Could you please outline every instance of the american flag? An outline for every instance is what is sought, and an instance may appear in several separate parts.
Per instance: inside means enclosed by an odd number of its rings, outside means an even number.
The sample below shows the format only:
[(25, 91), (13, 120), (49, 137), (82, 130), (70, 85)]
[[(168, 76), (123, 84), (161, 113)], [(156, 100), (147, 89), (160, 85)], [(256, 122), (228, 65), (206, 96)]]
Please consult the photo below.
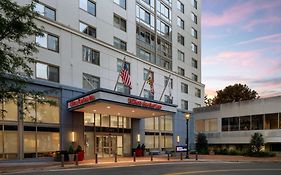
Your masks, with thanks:
[(153, 96), (154, 94), (154, 85), (153, 74), (150, 70), (148, 73), (147, 83), (150, 85), (150, 92)]
[(130, 77), (128, 63), (127, 65), (125, 61), (124, 61), (122, 69), (120, 73), (121, 78), (124, 85), (130, 87), (128, 88), (132, 89), (131, 81)]

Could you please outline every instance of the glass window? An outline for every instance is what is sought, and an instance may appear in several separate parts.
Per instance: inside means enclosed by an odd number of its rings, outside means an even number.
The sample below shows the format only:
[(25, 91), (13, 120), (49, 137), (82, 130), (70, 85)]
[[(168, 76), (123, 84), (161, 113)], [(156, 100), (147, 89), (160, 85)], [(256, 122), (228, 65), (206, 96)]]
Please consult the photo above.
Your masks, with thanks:
[(96, 16), (96, 6), (95, 2), (94, 2), (90, 0), (80, 0), (79, 7), (84, 10), (93, 15)]
[(100, 87), (100, 78), (84, 73), (83, 74), (83, 88), (91, 90), (96, 89)]
[(1, 102), (0, 104), (2, 107), (0, 107), (1, 111), (3, 107), (3, 109), (3, 110), (7, 111), (5, 112), (3, 117), (0, 117), (0, 122), (1, 120), (10, 121), (17, 121), (18, 119), (17, 104), (18, 103), (11, 100), (10, 101), (4, 102), (3, 106), (2, 106)]
[(131, 128), (131, 119), (127, 117), (124, 117), (123, 120), (124, 124), (124, 128)]
[(172, 148), (172, 145), (173, 141), (172, 140), (172, 136), (167, 136), (166, 134), (165, 139), (165, 148)]
[(195, 88), (195, 96), (201, 98), (201, 90), (197, 88)]
[(222, 120), (222, 131), (228, 131), (229, 129), (229, 118), (222, 118), (221, 122)]
[(110, 124), (111, 122), (110, 127), (112, 127), (117, 128), (118, 124), (118, 120), (117, 116), (110, 116)]
[(82, 22), (79, 23), (80, 28), (80, 32), (84, 33), (94, 38), (96, 38), (96, 29), (93, 27), (86, 24)]
[(144, 60), (151, 62), (151, 54), (148, 52), (142, 49), (139, 49), (139, 57)]
[(95, 126), (101, 126), (101, 114), (96, 114), (95, 112)]
[(191, 0), (191, 3), (194, 8), (197, 9), (197, 0)]
[(59, 82), (59, 69), (60, 68), (56, 67), (42, 63), (36, 63), (36, 78), (43, 79), (54, 82)]
[(179, 17), (177, 17), (177, 24), (180, 28), (184, 29), (184, 21)]
[(179, 43), (184, 46), (184, 36), (182, 36), (182, 35), (178, 33), (178, 38), (177, 36), (178, 43)]
[(172, 116), (165, 116), (165, 130), (168, 131), (172, 131), (173, 129), (173, 123)]
[(182, 61), (183, 63), (185, 61), (185, 57), (184, 52), (183, 52), (179, 50), (178, 51), (178, 60)]
[(250, 130), (250, 116), (242, 116), (244, 117), (240, 117), (240, 130)]
[(181, 108), (187, 110), (188, 110), (188, 101), (184, 100), (181, 100)]
[(115, 27), (120, 29), (121, 30), (126, 32), (126, 20), (115, 14), (114, 13), (114, 18), (113, 22), (114, 20), (114, 25)]
[[(171, 77), (169, 80), (169, 77), (164, 76), (164, 86), (166, 86), (171, 89), (173, 89), (173, 80)], [(166, 84), (169, 83), (169, 85)]]
[[(122, 70), (122, 66), (124, 61), (120, 59), (117, 59), (117, 72), (120, 72)], [(130, 73), (130, 69), (131, 71), (130, 67), (130, 63), (126, 61), (125, 62), (125, 63), (128, 69), (129, 75)]]
[(164, 95), (164, 102), (167, 103), (172, 104), (173, 102), (173, 97), (170, 95)]
[(92, 49), (88, 47), (84, 46), (82, 46), (83, 57), (83, 61), (85, 61), (96, 65), (100, 65), (100, 52)]
[(93, 113), (88, 113), (84, 112), (84, 124), (86, 125), (93, 126), (93, 125), (95, 121), (94, 122), (95, 118), (95, 114)]
[(144, 98), (151, 99), (153, 100), (154, 98), (154, 94), (151, 93), (150, 90), (144, 89)]
[(118, 49), (126, 51), (127, 49), (127, 43), (126, 42), (121, 40), (118, 38), (114, 37), (114, 47)]
[(184, 83), (181, 83), (181, 92), (184, 93), (188, 94), (188, 85)]
[(144, 119), (145, 125), (145, 130), (155, 130), (154, 125), (154, 119), (156, 118), (152, 117), (150, 118), (146, 118)]
[(198, 66), (198, 61), (196, 59), (192, 58), (192, 67), (196, 68), (197, 70)]
[(263, 115), (253, 115), (252, 118), (252, 128), (250, 129), (255, 130), (262, 130), (263, 128)]
[(191, 13), (191, 18), (194, 23), (197, 24), (197, 17), (192, 11)]
[(230, 117), (229, 120), (230, 127), (230, 131), (238, 131), (239, 129), (239, 117)]
[[(4, 141), (5, 139), (4, 146), (4, 152), (9, 154), (18, 153), (18, 132), (16, 131), (5, 131), (4, 134)], [(2, 142), (1, 144), (3, 144)], [(1, 151), (2, 153), (2, 150)]]
[(205, 127), (204, 124), (205, 126), (204, 120), (195, 120), (195, 131), (198, 132), (204, 132), (205, 131)]
[(24, 137), (24, 153), (34, 153), (36, 151), (36, 147), (35, 132), (29, 131), (24, 131), (23, 135)]
[(54, 123), (58, 124), (60, 121), (59, 108), (59, 102), (57, 98), (54, 98), (48, 97), (48, 101), (49, 100), (55, 101), (57, 105), (44, 104), (38, 103), (37, 104), (37, 122), (40, 123)]
[(178, 68), (178, 74), (183, 75), (181, 76), (185, 76), (185, 70), (183, 68), (179, 67)]
[(178, 10), (180, 10), (183, 14), (184, 12), (184, 7), (183, 3), (182, 3), (179, 1), (177, 1), (177, 6)]
[(278, 129), (278, 113), (274, 113), (272, 114), (265, 114), (265, 129)]
[(46, 17), (47, 18), (52, 20), (56, 20), (56, 12), (55, 10), (48, 7), (42, 4), (36, 2), (35, 4), (34, 11), (41, 15), (42, 16)]
[(107, 115), (101, 115), (101, 126), (104, 127), (109, 127), (109, 120), (110, 122), (109, 118), (111, 118)]
[(126, 9), (126, 0), (115, 0), (113, 1), (121, 7), (125, 9)]
[(171, 31), (171, 27), (169, 25), (158, 19), (157, 20), (157, 29), (158, 33), (162, 34), (164, 36), (170, 36)]
[(150, 13), (141, 8), (140, 9), (139, 13), (140, 11), (140, 19), (144, 22), (149, 25), (151, 24), (150, 17)]
[(197, 54), (198, 52), (198, 48), (196, 44), (192, 43), (191, 44), (191, 49), (193, 52)]
[(48, 49), (54, 51), (58, 52), (59, 50), (59, 38), (53, 35), (45, 33), (43, 33), (43, 36), (36, 36), (36, 43), (40, 46)]
[(143, 80), (146, 81), (148, 77), (147, 78), (149, 71), (152, 76), (152, 80), (154, 80), (154, 72), (147, 70), (149, 69), (144, 69)]
[(171, 14), (169, 13), (171, 13), (169, 8), (159, 1), (157, 1), (157, 11), (163, 16), (168, 19), (171, 19)]
[(196, 74), (192, 73), (192, 80), (197, 81), (198, 81), (198, 76)]
[(127, 85), (126, 87), (123, 83), (118, 82), (116, 87), (116, 91), (119, 92), (126, 94), (130, 95), (128, 94), (130, 94), (130, 89)]
[(59, 133), (57, 132), (38, 132), (37, 139), (37, 148), (38, 152), (51, 152), (60, 150), (60, 140)]
[(155, 147), (154, 144), (155, 146), (154, 141), (155, 143), (154, 139), (154, 135), (145, 135), (145, 144), (146, 148), (155, 148)]
[(195, 38), (197, 39), (197, 30), (195, 30), (192, 26), (191, 31), (191, 35)]

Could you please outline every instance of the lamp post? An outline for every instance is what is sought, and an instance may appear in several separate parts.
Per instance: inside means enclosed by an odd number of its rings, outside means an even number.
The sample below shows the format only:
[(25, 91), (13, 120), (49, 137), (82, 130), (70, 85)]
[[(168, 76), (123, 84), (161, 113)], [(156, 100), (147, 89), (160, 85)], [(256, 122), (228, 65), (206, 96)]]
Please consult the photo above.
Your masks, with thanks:
[(187, 131), (189, 131), (188, 127), (188, 123), (190, 118), (190, 114), (188, 113), (185, 114), (186, 122), (186, 129), (187, 127), (186, 132), (186, 148), (187, 146), (186, 151), (186, 159), (189, 159), (189, 137), (188, 136), (189, 132)]

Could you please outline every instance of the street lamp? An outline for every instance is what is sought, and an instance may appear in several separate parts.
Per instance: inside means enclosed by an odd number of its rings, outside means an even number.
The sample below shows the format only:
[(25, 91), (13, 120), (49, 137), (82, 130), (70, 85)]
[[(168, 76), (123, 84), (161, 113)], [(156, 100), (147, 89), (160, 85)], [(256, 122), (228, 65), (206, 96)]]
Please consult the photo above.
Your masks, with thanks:
[(189, 159), (189, 143), (188, 130), (189, 132), (188, 127), (188, 123), (190, 118), (190, 114), (188, 113), (185, 114), (186, 122), (186, 129), (187, 127), (186, 132), (186, 159)]

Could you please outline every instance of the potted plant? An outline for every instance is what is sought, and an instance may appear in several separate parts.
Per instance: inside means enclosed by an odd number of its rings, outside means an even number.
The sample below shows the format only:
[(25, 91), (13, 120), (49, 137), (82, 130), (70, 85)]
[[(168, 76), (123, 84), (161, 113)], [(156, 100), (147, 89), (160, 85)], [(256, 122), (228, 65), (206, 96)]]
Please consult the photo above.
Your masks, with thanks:
[(84, 151), (80, 145), (78, 145), (76, 151), (76, 152), (78, 155), (78, 161), (83, 161), (84, 157)]
[(68, 151), (69, 157), (69, 161), (73, 161), (74, 159), (74, 149), (73, 144), (70, 144), (69, 147)]
[(136, 149), (136, 156), (138, 157), (142, 156), (142, 150), (140, 145), (139, 143)]

